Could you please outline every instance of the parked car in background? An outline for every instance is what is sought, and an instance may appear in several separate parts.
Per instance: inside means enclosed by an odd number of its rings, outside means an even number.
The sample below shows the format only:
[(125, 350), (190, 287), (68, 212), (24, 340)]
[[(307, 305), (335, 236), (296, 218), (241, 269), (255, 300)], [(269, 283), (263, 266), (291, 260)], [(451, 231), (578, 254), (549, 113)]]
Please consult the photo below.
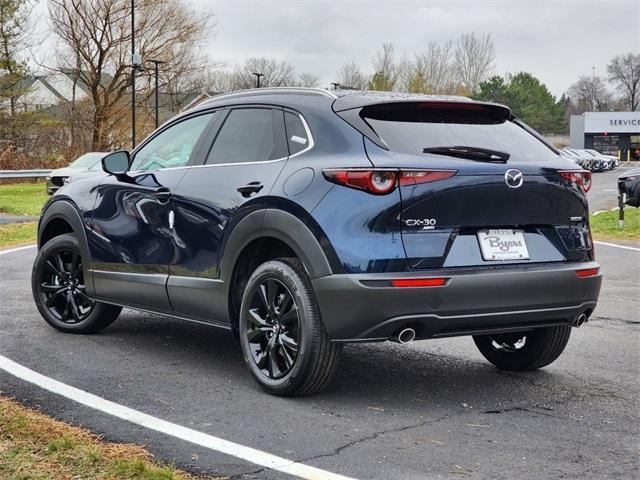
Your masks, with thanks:
[(32, 275), (33, 298), (42, 316), (53, 328), (70, 333), (92, 333), (111, 325), (125, 306), (231, 330), (239, 341), (245, 363), (259, 386), (276, 395), (310, 395), (327, 385), (336, 370), (343, 344), (391, 340), (405, 345), (411, 341), (469, 335), (487, 361), (506, 371), (534, 370), (552, 364), (563, 352), (573, 329), (586, 322), (596, 307), (602, 276), (594, 257), (586, 194), (591, 184), (591, 173), (566, 160), (536, 132), (513, 116), (508, 107), (456, 97), (288, 88), (264, 88), (216, 96), (166, 122), (132, 152), (117, 151), (102, 158), (103, 175), (90, 175), (68, 183), (45, 205), (39, 224), (38, 251)]
[(619, 165), (619, 159), (617, 156), (604, 154), (593, 149), (586, 149), (586, 151), (594, 155), (596, 155), (607, 160), (611, 162), (611, 164), (610, 169), (614, 169), (618, 167)]
[(587, 170), (592, 171), (592, 165), (593, 161), (585, 158), (577, 154), (572, 152), (569, 149), (565, 148), (560, 150), (559, 151), (561, 157), (565, 159), (575, 163), (581, 167)]
[(634, 168), (618, 176), (618, 186), (619, 192), (626, 195), (626, 204), (633, 207), (640, 207), (640, 168)]
[(50, 175), (46, 177), (46, 189), (48, 194), (51, 195), (56, 192), (59, 188), (63, 186), (69, 177), (74, 176), (81, 172), (96, 171), (96, 172), (101, 171), (101, 160), (108, 152), (89, 152), (75, 159), (69, 166), (52, 171)]

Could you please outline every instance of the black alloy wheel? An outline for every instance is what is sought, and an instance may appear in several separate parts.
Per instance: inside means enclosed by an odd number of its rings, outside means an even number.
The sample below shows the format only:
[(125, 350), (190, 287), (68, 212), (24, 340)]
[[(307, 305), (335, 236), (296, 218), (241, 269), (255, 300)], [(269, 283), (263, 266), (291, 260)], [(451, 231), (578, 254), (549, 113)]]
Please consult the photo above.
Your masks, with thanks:
[(280, 258), (268, 261), (257, 267), (248, 280), (244, 288), (239, 314), (238, 333), (244, 360), (257, 383), (267, 392), (281, 396), (307, 395), (318, 392), (328, 385), (338, 365), (342, 344), (330, 340), (325, 329), (312, 285), (304, 267), (297, 258)]
[(300, 330), (298, 308), (292, 294), (284, 283), (274, 278), (267, 278), (252, 287), (250, 295), (251, 300), (248, 314), (249, 326), (246, 331), (247, 340), (253, 360), (262, 373), (270, 379), (280, 379), (289, 372), (297, 359), (300, 340)]
[(538, 328), (523, 332), (473, 336), (474, 342), (483, 356), (501, 370), (508, 371), (515, 371), (534, 370), (549, 365), (560, 356), (567, 344), (571, 333), (571, 327), (567, 325)]
[(92, 333), (107, 327), (116, 320), (122, 307), (97, 302), (88, 296), (85, 281), (83, 260), (78, 240), (73, 234), (64, 234), (50, 240), (41, 247), (35, 260), (31, 277), (33, 298), (40, 313), (46, 322), (58, 330), (69, 333)]
[(62, 248), (50, 253), (44, 261), (45, 267), (41, 272), (40, 279), (40, 292), (44, 305), (55, 318), (64, 323), (79, 323), (88, 318), (96, 303), (86, 295), (86, 288), (84, 283), (83, 268), (80, 253), (70, 249)]

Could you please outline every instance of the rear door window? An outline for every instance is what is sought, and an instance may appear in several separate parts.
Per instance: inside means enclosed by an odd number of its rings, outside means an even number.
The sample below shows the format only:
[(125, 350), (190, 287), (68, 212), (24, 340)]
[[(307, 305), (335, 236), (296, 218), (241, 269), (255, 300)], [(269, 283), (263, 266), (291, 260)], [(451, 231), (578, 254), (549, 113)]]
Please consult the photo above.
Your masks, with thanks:
[(207, 164), (219, 164), (257, 162), (279, 159), (287, 157), (287, 152), (282, 123), (282, 111), (266, 108), (242, 108), (232, 110), (228, 115), (215, 140), (207, 159)]
[(311, 140), (303, 122), (300, 116), (291, 112), (285, 112), (285, 123), (288, 146), (290, 155), (294, 155), (308, 148)]
[(476, 147), (509, 153), (512, 159), (524, 162), (554, 161), (558, 157), (550, 148), (508, 118), (508, 111), (503, 108), (466, 103), (454, 104), (415, 103), (386, 104), (363, 108), (360, 115), (384, 141), (392, 151), (423, 156), (424, 148), (445, 147)]

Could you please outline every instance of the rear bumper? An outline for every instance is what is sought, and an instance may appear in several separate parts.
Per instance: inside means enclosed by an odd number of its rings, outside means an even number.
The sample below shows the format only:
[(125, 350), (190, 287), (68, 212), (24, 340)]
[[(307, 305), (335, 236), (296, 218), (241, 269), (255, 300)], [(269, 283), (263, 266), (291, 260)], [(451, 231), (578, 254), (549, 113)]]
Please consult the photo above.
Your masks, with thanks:
[[(588, 317), (596, 306), (602, 279), (601, 274), (586, 278), (578, 278), (575, 270), (599, 267), (595, 262), (508, 268), (449, 270), (394, 274), (360, 274), (332, 275), (315, 279), (313, 283), (326, 329), (333, 341), (378, 341), (387, 339), (404, 327), (415, 328), (418, 339), (524, 330), (538, 327), (568, 324), (585, 312)], [(449, 277), (446, 285), (438, 287), (399, 288), (387, 286), (387, 280), (402, 278), (422, 278), (427, 277)]]

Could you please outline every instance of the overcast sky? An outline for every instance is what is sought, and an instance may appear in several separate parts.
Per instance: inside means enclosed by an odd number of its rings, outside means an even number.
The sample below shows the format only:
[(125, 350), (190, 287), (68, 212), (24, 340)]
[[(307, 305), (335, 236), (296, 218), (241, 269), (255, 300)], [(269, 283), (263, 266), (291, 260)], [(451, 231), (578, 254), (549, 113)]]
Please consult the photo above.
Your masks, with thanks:
[(496, 74), (526, 70), (541, 79), (555, 95), (560, 95), (582, 74), (591, 74), (594, 66), (597, 75), (606, 75), (606, 65), (613, 55), (631, 51), (640, 52), (640, 0), (560, 1), (530, 0), (358, 1), (184, 0), (196, 9), (207, 9), (215, 14), (214, 35), (205, 47), (212, 59), (221, 60), (232, 66), (251, 56), (271, 57), (294, 63), (298, 72), (310, 72), (320, 77), (324, 86), (335, 80), (335, 74), (340, 65), (352, 60), (360, 64), (363, 70), (370, 71), (372, 57), (383, 42), (392, 42), (399, 56), (403, 54), (410, 56), (422, 50), (429, 41), (445, 41), (466, 32), (492, 33), (496, 50)]
[(341, 64), (353, 60), (368, 70), (375, 52), (384, 41), (392, 42), (399, 54), (405, 53), (410, 56), (423, 49), (429, 41), (444, 41), (466, 32), (489, 33), (493, 34), (496, 50), (496, 74), (528, 70), (546, 83), (554, 94), (561, 95), (580, 74), (591, 74), (593, 65), (600, 76), (606, 74), (606, 64), (613, 55), (630, 51), (640, 52), (640, 0), (572, 1), (511, 0), (495, 1), (470, 0), (426, 1), (225, 1), (191, 0), (194, 6), (215, 12), (216, 34), (210, 46), (212, 56), (233, 64), (251, 56), (273, 57), (293, 62), (299, 71), (307, 71), (319, 76), (325, 86), (335, 79), (335, 72)]

